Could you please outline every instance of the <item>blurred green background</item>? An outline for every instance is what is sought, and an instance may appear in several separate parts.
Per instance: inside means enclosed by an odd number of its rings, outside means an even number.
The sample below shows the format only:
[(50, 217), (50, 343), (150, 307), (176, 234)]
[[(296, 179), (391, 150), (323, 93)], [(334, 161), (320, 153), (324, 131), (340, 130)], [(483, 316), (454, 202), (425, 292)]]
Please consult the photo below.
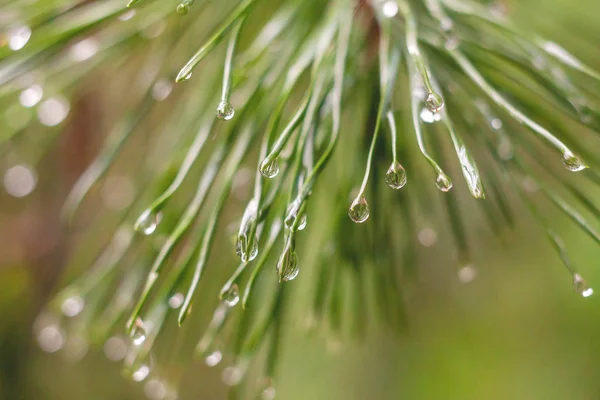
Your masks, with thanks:
[[(515, 230), (505, 232), (504, 247), (497, 241), (479, 242), (477, 279), (467, 284), (460, 284), (443, 251), (423, 251), (418, 280), (409, 288), (407, 308), (409, 326), (406, 335), (399, 339), (374, 328), (364, 341), (335, 342), (318, 334), (309, 334), (302, 326), (290, 328), (282, 358), (280, 375), (277, 384), (277, 398), (289, 400), (306, 399), (600, 399), (600, 317), (600, 295), (584, 299), (574, 294), (564, 269), (538, 229), (533, 227), (528, 216), (523, 213)], [(8, 400), (145, 399), (143, 387), (120, 376), (120, 364), (107, 360), (102, 350), (92, 348), (82, 360), (75, 362), (58, 354), (48, 354), (38, 349), (31, 325), (57, 279), (39, 267), (38, 260), (14, 249), (25, 241), (48, 247), (61, 241), (60, 237), (43, 238), (44, 229), (39, 229), (39, 220), (50, 225), (55, 218), (44, 214), (46, 203), (56, 201), (52, 195), (55, 182), (40, 182), (47, 188), (32, 201), (25, 205), (0, 195), (0, 304), (0, 398)], [(600, 3), (596, 0), (514, 0), (507, 3), (518, 22), (566, 46), (588, 63), (600, 68)], [(190, 363), (181, 392), (182, 399), (225, 399), (227, 391), (220, 378), (223, 367), (209, 368), (202, 363)], [(565, 224), (563, 235), (569, 241), (573, 258), (592, 287), (600, 286), (600, 250), (572, 226)], [(449, 246), (442, 233), (437, 246)], [(22, 258), (8, 257), (16, 251)]]

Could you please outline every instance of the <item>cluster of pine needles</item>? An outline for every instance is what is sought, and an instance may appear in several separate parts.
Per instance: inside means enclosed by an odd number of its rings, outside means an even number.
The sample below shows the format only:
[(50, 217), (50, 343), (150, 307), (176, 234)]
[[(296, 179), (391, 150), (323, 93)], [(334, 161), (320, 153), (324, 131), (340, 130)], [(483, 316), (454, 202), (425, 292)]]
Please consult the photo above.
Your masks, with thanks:
[[(466, 280), (475, 272), (466, 214), (477, 213), (476, 222), (499, 236), (513, 225), (519, 208), (528, 210), (563, 261), (580, 296), (593, 294), (570, 259), (553, 217), (560, 212), (600, 245), (599, 210), (587, 190), (600, 182), (600, 153), (595, 141), (600, 130), (600, 74), (560, 47), (514, 25), (501, 4), (462, 0), (262, 0), (198, 1), (108, 0), (38, 0), (34, 5), (22, 0), (2, 3), (2, 12), (14, 16), (0, 37), (0, 101), (7, 107), (0, 125), (0, 146), (19, 150), (35, 168), (76, 107), (78, 88), (99, 71), (109, 71), (121, 87), (117, 91), (104, 81), (117, 117), (100, 152), (77, 181), (65, 201), (61, 219), (74, 233), (80, 230), (82, 210), (123, 162), (136, 190), (124, 210), (110, 211), (121, 221), (94, 263), (58, 293), (35, 327), (41, 347), (53, 352), (75, 340), (103, 345), (109, 358), (124, 359), (125, 369), (134, 380), (151, 382), (155, 399), (177, 398), (177, 387), (183, 375), (179, 354), (189, 354), (178, 330), (216, 303), (216, 308), (193, 352), (211, 367), (226, 359), (223, 380), (236, 390), (245, 382), (246, 392), (272, 399), (282, 338), (292, 309), (302, 309), (313, 325), (324, 325), (336, 336), (361, 335), (373, 315), (399, 333), (404, 328), (402, 283), (415, 274), (418, 244), (429, 242), (434, 231), (419, 231), (422, 217), (440, 206), (455, 245), (457, 270)], [(307, 295), (290, 290), (296, 276), (306, 276)], [(155, 342), (162, 337), (169, 345), (165, 356), (155, 355)], [(223, 220), (239, 209), (233, 231)], [(222, 252), (240, 257), (236, 268)], [(311, 245), (303, 246), (304, 231), (312, 237)], [(235, 240), (216, 244), (230, 233)], [(265, 369), (250, 368), (260, 360)]]

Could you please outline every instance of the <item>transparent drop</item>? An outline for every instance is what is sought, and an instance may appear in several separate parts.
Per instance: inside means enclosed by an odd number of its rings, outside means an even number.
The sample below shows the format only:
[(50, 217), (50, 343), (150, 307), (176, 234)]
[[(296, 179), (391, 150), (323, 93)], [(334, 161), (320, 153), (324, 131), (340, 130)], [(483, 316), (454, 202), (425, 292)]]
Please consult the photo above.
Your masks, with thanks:
[(450, 179), (446, 174), (442, 172), (437, 176), (436, 181), (436, 186), (439, 190), (443, 192), (447, 192), (451, 189), (453, 185)]
[(190, 72), (181, 79), (184, 81), (189, 81), (187, 80), (191, 79), (192, 75), (192, 72)]
[(147, 335), (147, 334), (144, 323), (141, 318), (137, 318), (135, 321), (133, 329), (131, 333), (131, 337), (134, 345), (139, 346), (140, 346), (145, 342)]
[(277, 269), (279, 276), (279, 282), (285, 282), (290, 281), (294, 279), (298, 276), (299, 272), (299, 265), (297, 255), (295, 251), (294, 240), (290, 238), (286, 241), (286, 245), (283, 252), (280, 257), (277, 264)]
[(275, 399), (276, 395), (276, 389), (274, 383), (272, 379), (267, 379), (267, 381), (263, 387), (261, 391), (260, 398), (262, 400), (271, 400)]
[(184, 3), (180, 3), (177, 7), (176, 9), (176, 13), (183, 16), (188, 14), (190, 10), (190, 8), (188, 4)]
[(238, 285), (234, 283), (234, 284), (230, 286), (227, 290), (222, 293), (221, 294), (221, 298), (225, 303), (228, 307), (233, 307), (238, 304), (238, 303), (240, 299), (239, 289)]
[(429, 93), (425, 101), (425, 104), (427, 108), (428, 109), (432, 112), (436, 113), (442, 110), (444, 106), (444, 102), (442, 97), (439, 94), (435, 93)]
[(573, 172), (578, 172), (589, 167), (576, 155), (569, 151), (564, 151), (562, 162), (566, 169)]
[(238, 236), (236, 244), (236, 254), (241, 258), (242, 262), (246, 263), (252, 261), (257, 257), (258, 253), (258, 238), (255, 236), (254, 240), (249, 241), (246, 235), (244, 234)]
[(586, 298), (591, 296), (594, 292), (592, 288), (589, 287), (585, 281), (578, 273), (574, 274), (574, 287), (577, 292), (578, 293), (582, 296)]
[(400, 189), (405, 185), (407, 181), (407, 177), (405, 169), (402, 166), (398, 161), (394, 160), (387, 171), (385, 177), (385, 182), (389, 188), (397, 190)]
[(137, 220), (134, 226), (135, 230), (144, 234), (145, 235), (150, 235), (155, 232), (156, 229), (162, 218), (162, 212), (155, 213), (151, 210), (147, 209), (149, 210), (144, 211)]
[(229, 102), (225, 101), (221, 101), (217, 108), (217, 117), (224, 120), (230, 120), (234, 117), (235, 111), (233, 107)]
[(356, 223), (363, 223), (369, 218), (370, 212), (369, 207), (367, 201), (364, 196), (360, 196), (353, 201), (349, 209), (348, 214), (351, 220)]
[(463, 283), (467, 283), (471, 282), (476, 278), (477, 274), (477, 270), (474, 266), (470, 265), (466, 265), (459, 269), (458, 273), (458, 277), (459, 281)]
[(147, 378), (151, 371), (151, 369), (149, 365), (144, 363), (139, 365), (136, 369), (131, 372), (131, 377), (134, 381), (139, 382), (140, 382)]
[(181, 293), (177, 293), (170, 297), (168, 303), (171, 308), (175, 309), (179, 308), (183, 304), (184, 300), (185, 299), (183, 294)]
[(61, 305), (61, 309), (63, 313), (66, 317), (74, 317), (81, 313), (84, 307), (85, 303), (84, 299), (78, 295), (73, 295), (68, 297), (63, 301)]
[(212, 367), (216, 366), (221, 362), (222, 358), (222, 354), (220, 351), (216, 350), (211, 353), (205, 358), (205, 362), (207, 366)]
[(278, 163), (277, 160), (270, 160), (266, 159), (261, 163), (260, 168), (260, 172), (265, 178), (269, 178), (270, 179), (276, 177), (279, 172), (280, 168)]
[(299, 230), (303, 230), (306, 228), (307, 224), (307, 216), (305, 213), (300, 217), (301, 219), (297, 228)]

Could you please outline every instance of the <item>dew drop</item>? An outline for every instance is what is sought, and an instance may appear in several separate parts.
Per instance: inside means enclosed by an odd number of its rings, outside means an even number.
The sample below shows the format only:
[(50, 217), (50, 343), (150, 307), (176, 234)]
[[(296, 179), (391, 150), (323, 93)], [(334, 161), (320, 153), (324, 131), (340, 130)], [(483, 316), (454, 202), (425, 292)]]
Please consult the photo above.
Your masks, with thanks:
[(155, 232), (156, 229), (162, 218), (162, 213), (160, 212), (156, 213), (149, 209), (144, 211), (137, 220), (134, 226), (135, 230), (144, 234), (148, 236)]
[(266, 384), (264, 385), (260, 395), (260, 399), (263, 400), (271, 400), (275, 399), (276, 395), (276, 389), (275, 387), (272, 379), (268, 379)]
[(237, 366), (229, 366), (224, 369), (221, 376), (222, 381), (227, 385), (231, 387), (238, 385), (241, 381), (244, 375), (244, 371), (241, 367)]
[(212, 367), (216, 366), (221, 362), (222, 358), (222, 354), (220, 351), (216, 350), (211, 353), (205, 358), (205, 362), (207, 366)]
[(394, 160), (387, 171), (385, 177), (385, 184), (392, 189), (400, 189), (407, 183), (407, 178), (405, 170), (400, 163), (396, 160)]
[(290, 281), (294, 279), (298, 276), (299, 272), (299, 265), (297, 255), (295, 251), (294, 241), (293, 238), (287, 238), (286, 245), (283, 252), (280, 257), (277, 264), (277, 269), (279, 276), (280, 282), (285, 282)]
[(238, 236), (236, 244), (236, 254), (241, 258), (242, 262), (246, 263), (252, 261), (257, 257), (258, 253), (258, 239), (256, 236), (253, 241), (249, 241), (246, 233)]
[(66, 317), (74, 317), (78, 315), (83, 310), (85, 303), (84, 299), (78, 295), (73, 295), (68, 297), (63, 301), (61, 305), (61, 309), (63, 313)]
[(369, 218), (370, 212), (368, 204), (366, 199), (363, 195), (354, 199), (349, 209), (348, 214), (351, 220), (356, 223), (363, 223)]
[(385, 17), (389, 18), (393, 18), (394, 17), (398, 14), (399, 8), (396, 2), (391, 0), (389, 0), (384, 3), (382, 7), (382, 11)]
[(426, 106), (431, 112), (436, 113), (442, 110), (444, 106), (444, 102), (442, 97), (439, 94), (431, 92), (433, 93), (429, 93), (425, 101)]
[(181, 293), (177, 293), (172, 296), (169, 299), (168, 303), (171, 308), (175, 309), (180, 308), (184, 301), (184, 295)]
[(151, 369), (149, 365), (144, 363), (144, 364), (139, 365), (131, 374), (131, 378), (136, 382), (140, 382), (147, 378), (151, 371)]
[(477, 275), (477, 270), (474, 266), (470, 265), (466, 265), (459, 269), (458, 274), (458, 278), (461, 283), (469, 283), (473, 281), (476, 277)]
[(566, 169), (573, 172), (578, 172), (589, 167), (576, 155), (569, 151), (564, 151), (562, 161)]
[(577, 292), (578, 293), (582, 296), (586, 298), (591, 296), (594, 292), (592, 288), (590, 288), (582, 277), (578, 273), (574, 273), (574, 287)]
[(221, 101), (217, 108), (217, 109), (216, 113), (218, 118), (222, 119), (227, 121), (232, 119), (234, 117), (235, 111), (233, 107), (229, 102), (225, 101)]
[(141, 318), (137, 318), (135, 321), (133, 329), (131, 333), (131, 337), (134, 345), (139, 346), (140, 346), (145, 342), (147, 335), (147, 334), (144, 323)]
[(280, 168), (278, 163), (276, 159), (272, 160), (266, 159), (261, 163), (260, 168), (260, 173), (266, 178), (272, 179), (272, 178), (276, 177), (279, 172)]
[(189, 81), (187, 80), (191, 79), (192, 75), (192, 72), (189, 72), (188, 74), (184, 76), (181, 80), (185, 81)]
[(307, 216), (305, 212), (300, 218), (301, 218), (299, 224), (297, 228), (299, 230), (303, 230), (306, 228), (307, 224)]
[(49, 324), (41, 329), (38, 334), (37, 338), (40, 348), (44, 351), (49, 353), (53, 353), (63, 348), (66, 340), (66, 336), (62, 329), (56, 324)]
[(451, 189), (453, 185), (450, 179), (445, 173), (442, 172), (437, 176), (436, 181), (436, 186), (439, 190), (443, 192), (447, 192)]
[(225, 303), (228, 307), (233, 307), (238, 304), (238, 303), (240, 299), (239, 289), (238, 285), (234, 283), (228, 289), (221, 293), (221, 298)]
[(179, 3), (176, 9), (176, 13), (179, 15), (183, 16), (188, 14), (190, 10), (190, 8), (188, 4), (184, 3)]
[(125, 340), (117, 336), (113, 336), (106, 341), (103, 347), (104, 354), (109, 360), (117, 362), (122, 360), (126, 357), (128, 349)]

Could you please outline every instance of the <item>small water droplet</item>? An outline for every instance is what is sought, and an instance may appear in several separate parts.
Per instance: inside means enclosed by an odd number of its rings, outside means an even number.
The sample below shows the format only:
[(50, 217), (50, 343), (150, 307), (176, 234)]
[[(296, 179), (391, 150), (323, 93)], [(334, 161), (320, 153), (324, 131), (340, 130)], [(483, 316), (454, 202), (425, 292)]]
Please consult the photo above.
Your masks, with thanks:
[(134, 326), (131, 333), (131, 337), (134, 345), (139, 346), (140, 346), (145, 342), (147, 335), (147, 334), (144, 323), (141, 318), (137, 318), (135, 321)]
[(351, 220), (356, 223), (363, 223), (369, 218), (370, 212), (368, 204), (366, 199), (363, 195), (355, 199), (351, 204), (349, 209), (348, 214)]
[(222, 119), (227, 121), (232, 119), (234, 117), (235, 111), (233, 107), (229, 102), (225, 101), (221, 101), (217, 108), (217, 112), (216, 113), (218, 118)]
[(185, 81), (189, 81), (187, 80), (191, 79), (192, 75), (192, 72), (189, 72), (188, 74), (184, 76), (181, 80)]
[(136, 382), (140, 382), (147, 378), (151, 371), (150, 365), (143, 363), (136, 368), (138, 369), (133, 370), (131, 374), (131, 378)]
[(387, 171), (385, 177), (385, 184), (392, 189), (400, 189), (406, 184), (407, 180), (407, 176), (405, 170), (402, 166), (398, 161), (394, 160)]
[(128, 348), (126, 342), (121, 337), (113, 336), (106, 341), (103, 347), (104, 353), (107, 358), (112, 361), (120, 361), (126, 358)]
[(574, 287), (577, 292), (582, 296), (588, 298), (586, 297), (590, 297), (593, 293), (593, 289), (589, 287), (583, 278), (578, 273), (574, 273)]
[(263, 384), (261, 392), (260, 397), (261, 400), (271, 400), (275, 399), (276, 395), (276, 389), (273, 380), (274, 379), (268, 378), (265, 383), (266, 384)]
[(16, 51), (22, 49), (27, 43), (31, 37), (32, 31), (28, 26), (23, 25), (14, 27), (8, 30), (7, 34), (8, 40), (8, 46), (11, 50)]
[(179, 3), (176, 9), (176, 13), (179, 15), (183, 16), (188, 14), (190, 10), (190, 8), (188, 4), (184, 3)]
[(227, 385), (231, 387), (238, 385), (241, 381), (244, 375), (244, 371), (241, 367), (237, 366), (229, 366), (224, 369), (221, 376), (222, 381)]
[(297, 255), (295, 251), (295, 241), (292, 235), (286, 240), (286, 244), (284, 250), (279, 259), (277, 265), (277, 269), (279, 276), (280, 282), (285, 282), (290, 281), (294, 279), (298, 276), (299, 272), (299, 265)]
[(589, 167), (576, 155), (569, 151), (564, 151), (562, 161), (566, 169), (573, 172), (578, 172)]
[(160, 212), (156, 213), (149, 209), (144, 211), (137, 220), (134, 226), (135, 230), (144, 234), (148, 236), (155, 232), (156, 229), (162, 218), (162, 213)]
[(180, 308), (184, 301), (184, 295), (181, 293), (177, 293), (172, 296), (169, 299), (168, 303), (171, 308), (175, 309)]
[(61, 305), (61, 309), (63, 313), (66, 317), (75, 317), (83, 310), (85, 303), (84, 299), (78, 295), (73, 295), (68, 297), (63, 301)]
[(43, 89), (39, 84), (35, 84), (22, 91), (19, 96), (19, 101), (23, 107), (29, 108), (34, 106), (39, 103), (43, 96)]
[(307, 225), (307, 217), (306, 213), (303, 213), (301, 217), (300, 217), (301, 219), (297, 228), (300, 231), (305, 229)]
[(44, 351), (49, 353), (53, 353), (63, 348), (66, 340), (66, 336), (63, 330), (58, 325), (53, 323), (41, 328), (37, 336), (37, 338), (40, 348)]
[(445, 173), (442, 172), (437, 176), (436, 181), (436, 186), (439, 190), (443, 192), (447, 192), (451, 189), (453, 185), (450, 179)]
[(431, 112), (436, 113), (442, 110), (444, 106), (444, 102), (442, 97), (439, 94), (431, 92), (433, 93), (429, 93), (425, 101), (426, 106)]
[(276, 177), (279, 172), (280, 169), (279, 164), (276, 159), (272, 160), (265, 159), (261, 164), (260, 167), (260, 172), (265, 178), (269, 178), (270, 179)]
[(205, 362), (207, 366), (212, 367), (216, 366), (221, 362), (222, 358), (222, 354), (220, 351), (216, 350), (211, 353), (205, 358)]
[(466, 265), (459, 269), (458, 273), (458, 277), (461, 283), (468, 283), (473, 281), (476, 277), (477, 275), (477, 271), (475, 267), (471, 265)]
[(392, 0), (388, 0), (383, 4), (382, 9), (383, 15), (388, 18), (392, 18), (396, 16), (398, 14), (399, 8), (396, 2)]
[(246, 263), (252, 261), (257, 257), (258, 253), (258, 238), (255, 236), (254, 240), (248, 240), (246, 234), (238, 235), (236, 246), (236, 254), (241, 258), (242, 262)]
[(239, 289), (238, 285), (234, 283), (228, 289), (221, 293), (221, 298), (225, 303), (226, 305), (230, 307), (234, 307), (239, 302), (240, 298)]

